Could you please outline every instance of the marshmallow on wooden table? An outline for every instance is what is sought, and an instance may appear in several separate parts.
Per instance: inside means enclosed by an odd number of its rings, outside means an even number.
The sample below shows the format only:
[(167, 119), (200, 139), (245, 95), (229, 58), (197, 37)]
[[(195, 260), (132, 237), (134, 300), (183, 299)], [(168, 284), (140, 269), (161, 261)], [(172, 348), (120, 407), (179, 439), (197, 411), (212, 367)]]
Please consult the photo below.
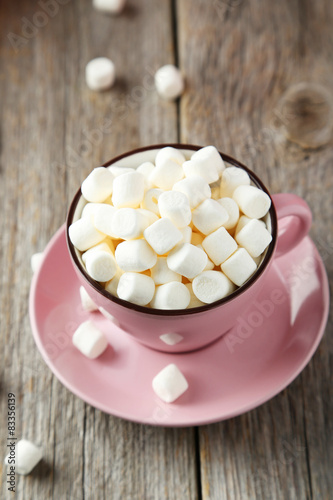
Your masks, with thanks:
[(188, 197), (191, 209), (195, 208), (207, 198), (211, 198), (211, 190), (209, 185), (201, 176), (195, 175), (191, 175), (191, 176), (181, 180), (173, 185), (172, 189), (184, 193)]
[(116, 208), (124, 208), (126, 207), (137, 208), (143, 199), (144, 196), (145, 184), (144, 176), (136, 171), (128, 172), (115, 178), (113, 183), (113, 187), (112, 202)]
[(72, 341), (75, 347), (83, 354), (90, 359), (94, 359), (101, 355), (105, 350), (107, 348), (108, 344), (107, 340), (104, 334), (92, 321), (89, 320), (82, 323), (76, 330), (72, 338)]
[(87, 272), (91, 278), (97, 281), (102, 282), (106, 282), (110, 280), (115, 275), (117, 267), (114, 256), (111, 252), (102, 250), (96, 250), (87, 256), (85, 264)]
[(106, 168), (102, 167), (94, 168), (82, 183), (81, 186), (81, 191), (84, 198), (89, 202), (99, 203), (105, 201), (107, 197), (111, 195), (113, 188), (114, 175)]
[(114, 84), (115, 78), (115, 67), (113, 62), (109, 59), (105, 57), (99, 57), (90, 61), (86, 66), (85, 73), (86, 83), (88, 87), (92, 90), (98, 91), (102, 91), (110, 88)]
[(182, 373), (179, 369), (175, 364), (169, 364), (157, 374), (154, 378), (152, 382), (152, 386), (154, 391), (160, 399), (167, 403), (172, 403), (184, 393), (188, 388), (188, 383), (186, 379)]
[(187, 288), (183, 283), (173, 281), (156, 287), (155, 294), (151, 302), (151, 307), (157, 309), (169, 310), (178, 309), (186, 309), (190, 302), (190, 293)]
[(117, 236), (117, 238), (126, 239), (124, 240), (138, 238), (142, 235), (144, 230), (150, 225), (151, 221), (150, 217), (136, 209), (130, 208), (121, 208), (116, 210), (112, 218), (111, 225), (113, 234)]
[(107, 204), (100, 204), (100, 206), (96, 208), (93, 218), (93, 222), (96, 229), (113, 238), (116, 238), (112, 230), (112, 219), (116, 211), (115, 207)]
[(117, 290), (120, 278), (124, 273), (125, 272), (118, 267), (120, 266), (117, 266), (116, 272), (113, 278), (106, 283), (105, 286), (105, 290), (109, 292), (111, 295), (118, 296), (117, 294)]
[(155, 74), (155, 84), (158, 94), (163, 98), (167, 100), (174, 100), (178, 98), (183, 93), (184, 89), (184, 81), (181, 73), (179, 69), (173, 65), (169, 64), (159, 68)]
[(190, 226), (186, 226), (184, 227), (179, 229), (181, 232), (183, 236), (182, 240), (178, 243), (191, 243), (192, 232), (192, 228)]
[(105, 238), (105, 234), (96, 229), (93, 223), (92, 218), (87, 217), (76, 220), (69, 228), (69, 237), (73, 245), (80, 251), (84, 251), (97, 244), (101, 242)]
[(230, 279), (219, 271), (209, 270), (210, 271), (205, 271), (195, 277), (192, 283), (192, 288), (194, 293), (199, 300), (205, 303), (209, 304), (216, 301), (221, 299), (227, 296), (235, 290), (235, 286), (230, 280)]
[[(27, 440), (23, 439), (16, 442), (15, 459), (15, 472), (21, 475), (28, 475), (38, 463), (42, 458), (42, 449), (31, 442)], [(9, 453), (5, 459), (5, 465), (12, 465), (9, 463), (10, 455)]]
[(155, 265), (151, 269), (151, 276), (154, 281), (156, 285), (160, 285), (174, 281), (182, 282), (182, 278), (181, 274), (176, 273), (169, 268), (167, 264), (167, 257), (158, 257)]
[(155, 222), (148, 227), (144, 232), (144, 236), (149, 244), (158, 255), (163, 255), (170, 251), (177, 243), (179, 243), (183, 236), (179, 229), (174, 225), (170, 219), (166, 218), (160, 218)]
[(156, 156), (155, 161), (156, 166), (158, 166), (164, 162), (166, 160), (171, 160), (181, 165), (186, 161), (185, 157), (181, 152), (180, 150), (169, 146), (168, 146), (159, 150)]
[(240, 186), (235, 189), (233, 194), (233, 198), (236, 202), (243, 213), (247, 216), (251, 218), (259, 219), (266, 215), (271, 205), (271, 201), (269, 196), (265, 192), (258, 188), (254, 186)]
[(232, 236), (228, 232), (224, 227), (220, 227), (215, 231), (210, 234), (203, 240), (202, 245), (208, 256), (213, 261), (215, 265), (219, 265), (223, 262), (229, 257), (236, 251), (238, 246), (236, 242)]
[(178, 191), (166, 191), (159, 196), (158, 203), (159, 210), (161, 217), (166, 217), (170, 219), (174, 224), (177, 228), (181, 229), (190, 224), (192, 216), (188, 198), (185, 194)]
[(236, 188), (241, 185), (250, 185), (250, 178), (246, 171), (241, 168), (232, 166), (225, 169), (222, 173), (220, 188), (220, 197), (231, 197)]
[(173, 185), (177, 182), (184, 178), (184, 172), (182, 166), (178, 163), (170, 159), (165, 159), (158, 164), (152, 171), (149, 177), (149, 181), (156, 187), (164, 190), (168, 190), (172, 189)]
[(231, 255), (225, 262), (221, 264), (221, 269), (226, 276), (234, 283), (238, 286), (242, 286), (250, 277), (256, 271), (257, 267), (256, 263), (249, 254), (244, 248), (239, 248), (236, 252)]
[(81, 303), (82, 307), (85, 311), (92, 312), (98, 310), (98, 306), (94, 303), (90, 296), (83, 286), (80, 286), (79, 292), (80, 292)]
[(196, 151), (191, 157), (191, 160), (198, 161), (202, 164), (212, 167), (218, 172), (219, 176), (225, 169), (224, 161), (215, 146), (210, 145)]
[(148, 304), (152, 299), (154, 295), (155, 291), (155, 284), (152, 278), (143, 274), (132, 272), (126, 272), (120, 277), (118, 285), (117, 292), (118, 297), (122, 299), (138, 305), (144, 306)]
[(117, 177), (126, 173), (136, 172), (135, 171), (135, 169), (128, 167), (122, 167), (118, 165), (115, 164), (108, 167), (106, 168), (114, 175), (112, 176)]
[(145, 162), (143, 163), (137, 167), (136, 171), (144, 176), (145, 182), (145, 187), (147, 190), (152, 188), (154, 186), (153, 185), (150, 179), (150, 175), (155, 167), (155, 165), (151, 162)]
[(123, 9), (125, 5), (126, 1), (127, 0), (93, 0), (93, 7), (98, 10), (106, 13), (113, 14), (119, 14)]
[(188, 308), (200, 307), (201, 306), (205, 305), (205, 303), (199, 300), (193, 292), (192, 283), (188, 283), (186, 284), (185, 285), (188, 290), (189, 290), (190, 294), (190, 302), (188, 306)]
[(227, 212), (229, 217), (227, 221), (227, 222), (224, 223), (224, 227), (229, 230), (235, 227), (239, 219), (239, 208), (237, 204), (233, 199), (228, 197), (225, 197), (217, 200), (220, 204), (220, 205), (224, 207)]
[(219, 203), (215, 200), (210, 199), (206, 199), (193, 211), (192, 218), (194, 226), (202, 233), (206, 235), (211, 233), (224, 224), (228, 221), (228, 213), (224, 207)]
[(178, 245), (171, 251), (167, 257), (167, 264), (170, 269), (182, 275), (189, 279), (193, 279), (197, 275), (203, 271), (207, 264), (207, 256), (203, 249), (201, 249), (189, 243), (183, 243)]
[(81, 257), (84, 264), (86, 264), (87, 257), (92, 253), (97, 250), (98, 251), (103, 251), (113, 254), (112, 248), (109, 246), (109, 242), (106, 241), (108, 240), (105, 240), (100, 243), (88, 249), (86, 252), (82, 253)]
[(160, 189), (156, 188), (152, 188), (145, 192), (144, 198), (141, 205), (143, 209), (149, 210), (159, 216), (160, 215), (159, 211), (158, 202), (159, 197), (164, 191)]
[(44, 257), (44, 253), (43, 252), (39, 252), (34, 254), (31, 256), (31, 268), (33, 272), (36, 272), (39, 268), (40, 267)]
[(236, 236), (236, 240), (240, 246), (244, 247), (253, 258), (258, 257), (263, 253), (272, 240), (272, 236), (262, 223), (263, 222), (256, 219), (252, 219), (238, 232)]
[(118, 265), (123, 271), (134, 272), (142, 272), (152, 268), (156, 264), (157, 258), (156, 254), (144, 239), (140, 239), (136, 240), (130, 240), (119, 243), (115, 251), (115, 257)]

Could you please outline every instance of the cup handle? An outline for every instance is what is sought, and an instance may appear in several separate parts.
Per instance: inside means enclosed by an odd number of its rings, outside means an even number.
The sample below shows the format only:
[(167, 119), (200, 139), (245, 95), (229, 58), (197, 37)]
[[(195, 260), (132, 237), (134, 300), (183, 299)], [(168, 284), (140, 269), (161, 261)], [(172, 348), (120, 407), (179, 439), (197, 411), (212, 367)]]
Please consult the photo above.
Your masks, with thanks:
[[(279, 257), (293, 249), (308, 234), (312, 221), (312, 214), (307, 202), (295, 194), (283, 193), (277, 194), (271, 196), (276, 210), (278, 222), (278, 231), (277, 246), (275, 254), (275, 257)], [(283, 219), (287, 217), (291, 218), (288, 222), (283, 220)]]

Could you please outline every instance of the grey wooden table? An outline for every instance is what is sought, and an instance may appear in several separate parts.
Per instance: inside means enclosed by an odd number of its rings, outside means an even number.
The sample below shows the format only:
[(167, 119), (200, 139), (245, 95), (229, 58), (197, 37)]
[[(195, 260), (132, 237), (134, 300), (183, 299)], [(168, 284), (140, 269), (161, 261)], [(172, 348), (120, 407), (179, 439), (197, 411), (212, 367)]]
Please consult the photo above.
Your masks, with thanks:
[[(303, 499), (328, 500), (333, 494), (332, 316), (319, 348), (308, 366), (287, 389), (261, 407), (231, 420), (197, 428), (158, 428), (135, 424), (104, 414), (76, 398), (54, 377), (39, 355), (31, 334), (28, 313), (31, 253), (42, 250), (55, 231), (63, 224), (70, 201), (82, 179), (94, 167), (116, 155), (135, 147), (164, 142), (213, 144), (252, 167), (273, 192), (294, 192), (308, 200), (314, 219), (311, 235), (322, 254), (330, 279), (333, 271), (332, 226), (332, 140), (319, 148), (307, 149), (287, 140), (279, 124), (279, 103), (282, 95), (295, 84), (305, 81), (319, 83), (332, 94), (333, 72), (333, 4), (328, 0), (266, 2), (262, 0), (130, 0), (123, 14), (115, 19), (92, 10), (91, 0), (1, 1), (0, 6), (1, 46), (0, 100), (1, 154), (0, 160), (1, 244), (1, 340), (0, 411), (2, 455), (6, 454), (8, 391), (17, 394), (16, 421), (17, 435), (44, 445), (45, 458), (30, 476), (17, 478), (15, 498), (26, 500), (63, 499), (175, 500), (196, 499)], [(187, 89), (179, 103), (162, 102), (155, 93), (152, 75), (160, 65), (176, 62), (187, 77)], [(99, 54), (110, 57), (117, 67), (117, 83), (112, 90), (100, 94), (91, 92), (84, 83), (85, 63)], [(296, 114), (301, 123), (294, 132), (302, 136), (304, 124), (321, 118), (320, 103), (301, 100), (296, 105)], [(14, 498), (7, 490), (5, 466), (0, 465), (1, 498)]]

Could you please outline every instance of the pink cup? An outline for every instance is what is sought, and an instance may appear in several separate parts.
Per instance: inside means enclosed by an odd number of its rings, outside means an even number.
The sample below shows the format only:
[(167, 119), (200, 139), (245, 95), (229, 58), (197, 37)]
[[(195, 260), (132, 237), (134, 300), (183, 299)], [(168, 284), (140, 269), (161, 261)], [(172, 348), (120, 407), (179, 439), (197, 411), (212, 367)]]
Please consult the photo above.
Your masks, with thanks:
[[(253, 183), (268, 194), (273, 202), (266, 219), (267, 227), (271, 230), (272, 242), (266, 250), (258, 270), (248, 281), (229, 296), (214, 303), (191, 309), (179, 310), (158, 310), (136, 305), (112, 296), (101, 285), (90, 278), (81, 262), (79, 254), (68, 237), (68, 229), (72, 222), (80, 217), (85, 202), (79, 189), (71, 204), (67, 219), (67, 244), (74, 267), (80, 281), (96, 304), (114, 318), (117, 325), (125, 332), (141, 343), (156, 350), (175, 353), (195, 350), (206, 346), (224, 335), (235, 325), (238, 316), (246, 312), (264, 284), (268, 270), (274, 259), (294, 248), (308, 233), (312, 219), (311, 212), (306, 202), (294, 194), (283, 194), (271, 195), (257, 176), (241, 163), (225, 154), (219, 153), (227, 164), (243, 168), (249, 175)], [(125, 167), (136, 167), (145, 161), (154, 161), (158, 150), (169, 145), (181, 150), (187, 159), (201, 147), (192, 145), (174, 144), (163, 144), (142, 148), (126, 153), (107, 162), (104, 167), (114, 164)], [(165, 334), (177, 334), (178, 342), (172, 345), (165, 342)]]

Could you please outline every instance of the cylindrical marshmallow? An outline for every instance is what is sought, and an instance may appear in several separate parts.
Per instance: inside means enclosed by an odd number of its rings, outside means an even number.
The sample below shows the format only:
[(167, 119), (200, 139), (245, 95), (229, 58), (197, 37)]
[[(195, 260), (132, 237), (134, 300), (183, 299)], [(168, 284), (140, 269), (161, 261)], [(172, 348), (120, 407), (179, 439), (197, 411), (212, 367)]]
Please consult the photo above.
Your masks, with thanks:
[(99, 203), (105, 201), (107, 197), (111, 195), (113, 188), (114, 177), (110, 171), (106, 168), (102, 167), (98, 167), (93, 170), (86, 178), (82, 183), (81, 187), (81, 191), (83, 196), (86, 200), (90, 202)]
[(208, 270), (210, 271), (205, 271), (195, 277), (192, 283), (193, 292), (199, 300), (205, 303), (209, 304), (221, 299), (227, 296), (234, 291), (235, 287), (233, 284), (225, 275), (218, 271)]
[(90, 359), (94, 359), (101, 355), (104, 352), (108, 345), (108, 342), (104, 334), (92, 321), (89, 320), (82, 323), (76, 330), (72, 338), (72, 341), (75, 347), (83, 354)]
[(203, 271), (207, 264), (207, 256), (205, 252), (201, 249), (189, 243), (182, 243), (184, 244), (177, 245), (169, 254), (167, 258), (167, 264), (170, 269), (184, 276), (189, 279), (192, 279), (196, 276)]
[(142, 236), (143, 232), (150, 224), (150, 218), (146, 215), (137, 209), (129, 208), (121, 208), (116, 210), (113, 216), (111, 225), (113, 234), (118, 238), (125, 239), (125, 240), (138, 238)]
[(190, 302), (190, 293), (184, 284), (179, 282), (170, 282), (156, 287), (155, 295), (151, 303), (151, 307), (157, 309), (171, 310), (176, 309), (186, 309)]
[(161, 400), (167, 403), (172, 403), (182, 395), (188, 388), (188, 383), (186, 379), (182, 373), (179, 369), (175, 364), (169, 364), (158, 373), (154, 378), (152, 382), (152, 386), (154, 391)]
[(116, 210), (113, 206), (106, 204), (100, 204), (100, 206), (96, 208), (95, 213), (93, 217), (94, 225), (98, 230), (111, 237), (116, 238), (112, 231), (112, 220)]
[(92, 312), (98, 310), (98, 306), (94, 303), (90, 296), (83, 286), (80, 286), (79, 292), (80, 292), (81, 303), (83, 310), (90, 312)]
[(38, 252), (40, 253), (36, 253), (31, 256), (31, 268), (34, 273), (39, 269), (44, 258), (44, 253), (42, 252)]
[[(207, 256), (207, 263), (203, 270), (203, 271), (210, 270), (214, 269), (215, 265)], [(199, 244), (195, 246), (205, 252), (204, 248), (203, 248), (202, 244)]]
[(73, 245), (80, 251), (84, 251), (100, 242), (105, 238), (105, 234), (96, 229), (93, 223), (91, 218), (85, 217), (78, 220), (72, 224), (69, 228), (69, 237)]
[(236, 236), (236, 240), (240, 246), (244, 247), (253, 258), (259, 257), (265, 250), (272, 240), (272, 236), (264, 226), (260, 220), (253, 219), (248, 223), (238, 232)]
[(232, 197), (233, 192), (238, 186), (243, 185), (250, 185), (250, 178), (246, 171), (238, 167), (233, 166), (225, 169), (222, 173), (220, 188), (220, 197)]
[(180, 242), (183, 236), (179, 229), (174, 225), (170, 219), (166, 218), (161, 218), (155, 222), (145, 229), (144, 234), (145, 238), (149, 244), (158, 255), (163, 255), (170, 251), (176, 244)]
[(87, 273), (95, 280), (101, 282), (106, 282), (110, 280), (115, 275), (117, 266), (113, 254), (107, 251), (95, 250), (86, 259), (86, 264), (85, 262)]
[(192, 218), (194, 226), (202, 233), (206, 235), (211, 233), (224, 224), (228, 221), (228, 213), (225, 208), (221, 205), (215, 200), (210, 199), (206, 199), (193, 211)]
[[(254, 220), (244, 215), (243, 215), (240, 217), (235, 230), (235, 237), (245, 225)], [(266, 228), (266, 225), (264, 221), (260, 220), (258, 220), (263, 227)]]
[(183, 93), (184, 89), (184, 81), (181, 73), (179, 69), (173, 65), (169, 64), (160, 68), (155, 74), (155, 84), (158, 94), (163, 98), (167, 100), (173, 100), (178, 98)]
[(155, 265), (151, 269), (151, 276), (154, 281), (156, 285), (160, 285), (174, 281), (182, 282), (182, 276), (175, 272), (170, 269), (167, 264), (167, 257), (158, 257)]
[(195, 208), (207, 198), (211, 198), (211, 190), (209, 185), (201, 176), (193, 175), (178, 182), (173, 185), (172, 189), (184, 193), (188, 197), (191, 209)]
[(148, 304), (152, 299), (154, 295), (155, 291), (155, 284), (152, 278), (143, 274), (132, 272), (125, 272), (120, 278), (117, 290), (118, 297), (122, 299), (138, 305), (144, 306)]
[(186, 160), (184, 155), (182, 154), (180, 150), (169, 146), (159, 150), (156, 156), (155, 161), (156, 166), (158, 166), (163, 163), (164, 163), (165, 160), (171, 160), (182, 165), (185, 161)]
[(179, 229), (181, 232), (183, 236), (182, 241), (181, 239), (179, 243), (191, 243), (192, 232), (192, 228), (190, 226), (186, 226), (183, 228)]
[(91, 90), (100, 91), (108, 89), (112, 86), (115, 80), (115, 67), (113, 62), (109, 59), (105, 57), (99, 57), (90, 61), (86, 66), (85, 72), (86, 84)]
[(158, 203), (159, 210), (161, 217), (167, 217), (173, 222), (175, 226), (181, 229), (190, 224), (192, 216), (188, 198), (185, 194), (178, 191), (166, 191), (159, 196)]
[(142, 207), (143, 208), (152, 212), (159, 216), (160, 215), (158, 205), (158, 201), (159, 197), (164, 191), (160, 189), (155, 188), (151, 188), (153, 189), (150, 189), (145, 193), (143, 201), (141, 205)]
[[(21, 475), (28, 475), (38, 463), (42, 458), (42, 449), (24, 438), (16, 443), (15, 456), (15, 472)], [(12, 465), (12, 458), (9, 453), (5, 459), (5, 465)], [(11, 457), (10, 463), (8, 462)]]
[(269, 209), (270, 209), (271, 203), (270, 197), (262, 190), (254, 186), (240, 186), (235, 189), (233, 194), (233, 198), (236, 202), (243, 213), (247, 216), (251, 218), (259, 219), (265, 216)]
[(134, 171), (135, 172), (129, 172), (115, 178), (113, 183), (113, 187), (112, 202), (116, 208), (127, 208), (125, 207), (137, 208), (143, 199), (144, 196), (145, 184), (144, 176), (138, 172)]
[(225, 168), (224, 162), (220, 154), (215, 146), (209, 145), (197, 151), (191, 156), (191, 160), (199, 161), (203, 164), (210, 165), (214, 167), (217, 171), (219, 175), (222, 173)]
[(171, 190), (174, 184), (184, 178), (184, 172), (182, 166), (178, 163), (170, 159), (166, 159), (157, 166), (152, 171), (149, 177), (149, 181), (158, 188), (165, 190)]
[(205, 181), (209, 184), (213, 183), (219, 179), (219, 174), (217, 170), (213, 164), (202, 161), (198, 159), (196, 160), (191, 159), (191, 160), (184, 162), (182, 166), (186, 177), (190, 177), (192, 175), (198, 175), (204, 178)]
[(125, 5), (126, 1), (127, 0), (93, 0), (93, 7), (97, 10), (110, 14), (119, 14), (123, 9)]
[(234, 283), (238, 286), (242, 286), (252, 275), (256, 271), (257, 267), (256, 263), (249, 254), (244, 248), (239, 248), (236, 252), (231, 255), (227, 260), (221, 264), (221, 269), (226, 276)]
[(113, 254), (112, 250), (107, 241), (108, 240), (104, 240), (103, 242), (90, 248), (90, 249), (83, 253), (82, 254), (82, 260), (85, 265), (86, 263), (87, 258), (92, 253), (97, 250), (98, 251), (103, 251)]
[(144, 239), (139, 239), (137, 240), (131, 240), (122, 242), (116, 247), (115, 256), (118, 266), (124, 271), (131, 272), (142, 272), (151, 268), (156, 264), (157, 258), (156, 254)]
[(203, 240), (202, 245), (204, 249), (209, 257), (215, 264), (215, 265), (219, 265), (223, 262), (229, 257), (237, 250), (238, 246), (236, 242), (232, 236), (228, 232), (224, 227), (220, 227), (215, 231), (210, 234)]
[(83, 208), (81, 215), (81, 218), (86, 217), (94, 217), (95, 214), (99, 207), (104, 205), (104, 203), (96, 203), (88, 202)]
[(224, 227), (229, 230), (235, 227), (238, 221), (239, 217), (239, 208), (237, 204), (233, 199), (228, 197), (225, 197), (217, 200), (220, 204), (220, 205), (224, 207), (228, 214), (229, 218), (228, 218), (227, 222), (224, 223)]

